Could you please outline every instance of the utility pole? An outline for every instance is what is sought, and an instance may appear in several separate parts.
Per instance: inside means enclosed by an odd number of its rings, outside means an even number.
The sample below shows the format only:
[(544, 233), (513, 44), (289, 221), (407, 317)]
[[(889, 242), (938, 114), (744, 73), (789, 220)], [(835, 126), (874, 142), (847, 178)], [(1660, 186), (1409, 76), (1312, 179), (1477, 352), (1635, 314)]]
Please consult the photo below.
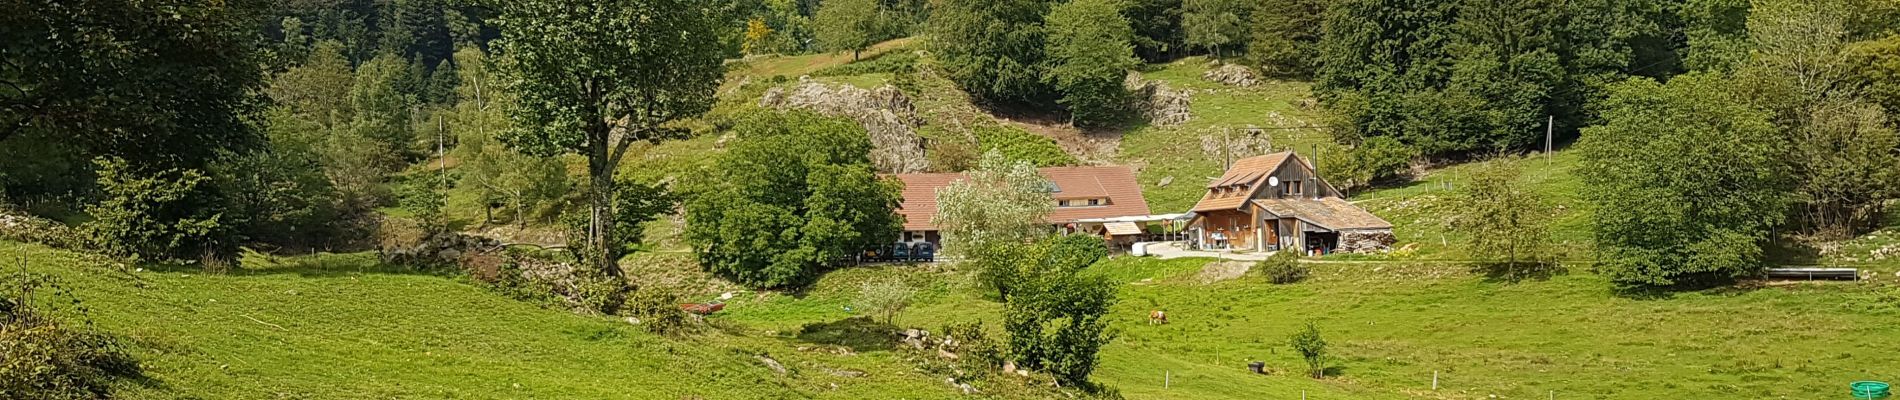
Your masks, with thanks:
[(1231, 128), (1223, 128), (1223, 135), (1221, 144), (1223, 155), (1224, 164), (1223, 166), (1223, 170), (1231, 169), (1232, 165), (1231, 155), (1230, 134)]
[(443, 136), (443, 125), (442, 116), (437, 114), (438, 126), (437, 133), (438, 155), (438, 174), (440, 186), (446, 190), (446, 167), (445, 146)]
[(1554, 115), (1548, 116), (1547, 124), (1546, 145), (1544, 151), (1548, 162), (1551, 158), (1551, 152), (1553, 151), (1554, 125)]

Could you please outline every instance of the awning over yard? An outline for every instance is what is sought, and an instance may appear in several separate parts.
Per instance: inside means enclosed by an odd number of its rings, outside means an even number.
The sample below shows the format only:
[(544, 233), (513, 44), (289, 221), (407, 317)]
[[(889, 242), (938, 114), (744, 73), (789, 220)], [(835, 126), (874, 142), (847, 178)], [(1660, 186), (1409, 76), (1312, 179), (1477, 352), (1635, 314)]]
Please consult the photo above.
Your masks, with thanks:
[(1135, 222), (1109, 222), (1103, 225), (1110, 236), (1118, 236), (1137, 235), (1142, 233), (1141, 229)]

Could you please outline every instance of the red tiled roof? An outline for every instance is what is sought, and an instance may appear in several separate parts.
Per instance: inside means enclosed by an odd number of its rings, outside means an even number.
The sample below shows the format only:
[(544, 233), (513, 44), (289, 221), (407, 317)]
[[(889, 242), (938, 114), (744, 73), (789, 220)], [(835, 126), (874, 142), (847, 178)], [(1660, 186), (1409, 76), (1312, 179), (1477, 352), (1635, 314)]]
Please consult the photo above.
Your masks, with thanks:
[[(1066, 207), (1054, 207), (1047, 219), (1053, 223), (1061, 223), (1082, 219), (1148, 215), (1150, 210), (1132, 169), (1122, 166), (1096, 166), (1092, 167), (1058, 167), (1042, 168), (1038, 171), (1060, 190), (1052, 195), (1052, 202), (1058, 199), (1108, 198), (1109, 204), (1104, 206)], [(912, 231), (936, 230), (931, 221), (937, 214), (936, 191), (964, 177), (961, 173), (920, 173), (895, 175), (905, 186), (897, 213), (905, 217), (904, 229)]]

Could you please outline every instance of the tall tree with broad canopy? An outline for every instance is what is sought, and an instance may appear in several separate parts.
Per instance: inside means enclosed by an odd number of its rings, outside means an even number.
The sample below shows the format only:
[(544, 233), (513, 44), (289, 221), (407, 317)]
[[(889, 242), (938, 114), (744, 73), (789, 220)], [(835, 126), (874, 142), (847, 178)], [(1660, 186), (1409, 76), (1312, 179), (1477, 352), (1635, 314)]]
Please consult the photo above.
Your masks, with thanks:
[(1861, 229), (1875, 225), (1886, 201), (1900, 195), (1900, 135), (1888, 123), (1888, 114), (1866, 97), (1870, 82), (1856, 70), (1855, 52), (1849, 50), (1855, 16), (1861, 13), (1854, 0), (1765, 0), (1755, 2), (1747, 26), (1753, 47), (1749, 60), (1738, 67), (1736, 80), (1757, 106), (1774, 114), (1773, 119), (1792, 146), (1792, 163), (1800, 206), (1792, 225), (1804, 231), (1835, 239), (1851, 237)]
[(980, 102), (989, 104), (1042, 106), (1049, 103), (1054, 92), (1042, 79), (1045, 67), (1043, 19), (1049, 7), (1048, 0), (963, 0), (942, 2), (931, 13), (926, 34), (931, 53), (939, 60), (948, 78)]
[[(207, 1), (189, 0), (115, 1), (18, 0), (0, 4), (0, 70), (0, 143), (22, 138), (44, 138), (83, 154), (84, 159), (96, 156), (120, 158), (133, 176), (174, 168), (201, 169), (227, 151), (260, 148), (264, 137), (243, 117), (257, 108), (257, 89), (264, 83), (256, 54), (258, 30), (266, 4), (257, 0)], [(65, 179), (89, 179), (79, 174)]]
[(1584, 161), (1578, 173), (1590, 188), (1585, 197), (1596, 205), (1596, 250), (1600, 268), (1621, 285), (1658, 287), (1710, 282), (1757, 274), (1763, 262), (1763, 243), (1786, 216), (1792, 188), (1787, 158), (1789, 148), (1769, 119), (1769, 113), (1751, 106), (1732, 89), (1725, 74), (1693, 73), (1674, 78), (1665, 85), (1643, 77), (1613, 86), (1603, 110), (1604, 124), (1584, 129), (1580, 146)]
[(582, 154), (588, 161), (590, 215), (588, 263), (614, 276), (619, 276), (613, 233), (615, 187), (614, 173), (631, 146), (640, 141), (654, 142), (688, 136), (688, 130), (672, 123), (708, 112), (724, 72), (718, 23), (704, 2), (689, 0), (525, 0), (501, 2), (497, 24), (503, 33), (497, 47), (502, 55), (513, 59), (500, 68), (519, 104), (509, 111), (516, 124), (502, 139), (526, 153), (545, 156), (566, 152)]
[(854, 61), (859, 58), (860, 53), (878, 40), (881, 28), (879, 19), (880, 15), (877, 0), (830, 0), (823, 2), (813, 21), (815, 34), (825, 49), (833, 51), (852, 51)]
[(1051, 64), (1047, 77), (1062, 93), (1060, 103), (1069, 108), (1072, 123), (1079, 126), (1100, 126), (1120, 118), (1125, 110), (1129, 96), (1123, 82), (1129, 70), (1139, 65), (1130, 42), (1133, 32), (1126, 19), (1119, 15), (1116, 4), (1106, 0), (1074, 0), (1054, 7), (1047, 18), (1047, 54)]
[(717, 159), (715, 167), (686, 180), (686, 237), (705, 270), (756, 289), (795, 287), (811, 282), (822, 269), (874, 245), (891, 242), (901, 230), (901, 219), (893, 211), (900, 201), (901, 183), (877, 177), (869, 159), (870, 139), (861, 126), (853, 122), (802, 112), (781, 113), (762, 111), (740, 117), (734, 128), (738, 136), (728, 151)]

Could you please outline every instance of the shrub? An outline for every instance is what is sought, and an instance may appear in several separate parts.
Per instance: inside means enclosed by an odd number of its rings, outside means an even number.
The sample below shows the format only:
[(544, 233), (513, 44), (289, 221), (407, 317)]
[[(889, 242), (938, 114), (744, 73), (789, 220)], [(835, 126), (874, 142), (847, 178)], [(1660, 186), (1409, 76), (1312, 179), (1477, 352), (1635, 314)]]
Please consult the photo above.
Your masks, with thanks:
[(1074, 157), (1067, 153), (1052, 139), (1034, 134), (1015, 127), (988, 125), (974, 127), (973, 132), (980, 144), (980, 148), (985, 152), (998, 151), (1007, 159), (1030, 162), (1038, 167), (1044, 167), (1074, 165), (1079, 163)]
[(1107, 321), (1103, 318), (1116, 300), (1116, 285), (1100, 276), (1084, 276), (1078, 273), (1083, 267), (1093, 264), (1105, 250), (1099, 250), (1101, 239), (1079, 235), (1045, 240), (1027, 253), (1030, 257), (1020, 257), (1005, 302), (1005, 328), (1009, 333), (1008, 345), (1010, 354), (1020, 367), (1048, 372), (1065, 385), (1094, 388), (1087, 379), (1098, 363), (1097, 355), (1101, 347), (1111, 341), (1114, 335), (1107, 330)]
[(690, 326), (686, 313), (678, 306), (683, 298), (675, 289), (654, 285), (651, 285), (632, 291), (626, 300), (625, 310), (628, 314), (638, 319), (643, 327), (652, 333), (666, 335), (676, 335), (688, 332)]
[(15, 211), (0, 207), (0, 239), (39, 244), (62, 249), (78, 249), (86, 243), (85, 237), (78, 231), (56, 221), (29, 215), (23, 211)]
[(887, 325), (894, 322), (894, 316), (909, 306), (917, 290), (905, 283), (902, 278), (892, 277), (864, 283), (854, 303), (854, 308), (879, 315)]
[(1002, 366), (1006, 360), (1003, 348), (993, 339), (989, 337), (982, 321), (969, 323), (948, 325), (941, 329), (946, 340), (943, 349), (958, 355), (957, 362), (958, 381), (981, 380), (987, 378), (991, 370)]
[(207, 182), (209, 178), (199, 170), (169, 169), (158, 171), (138, 171), (121, 159), (98, 159), (98, 185), (105, 198), (87, 209), (94, 218), (83, 227), (92, 245), (108, 255), (166, 261), (195, 260), (209, 258), (234, 259), (237, 249), (233, 229), (225, 223), (221, 210), (223, 202)]
[(1302, 356), (1307, 364), (1309, 373), (1313, 378), (1324, 378), (1327, 359), (1326, 350), (1327, 344), (1321, 336), (1316, 324), (1310, 322), (1306, 324), (1305, 329), (1292, 336), (1289, 341), (1289, 345)]
[(1309, 268), (1299, 262), (1300, 256), (1294, 251), (1280, 251), (1257, 263), (1254, 267), (1256, 273), (1264, 276), (1274, 284), (1290, 284), (1299, 282), (1309, 275)]
[(9, 292), (0, 297), (0, 398), (17, 399), (108, 399), (113, 380), (139, 377), (142, 368), (113, 337), (88, 330), (73, 329), (62, 324), (47, 313), (28, 302), (26, 294), (37, 290), (65, 294), (50, 277), (39, 275), (10, 275), (0, 281)]

